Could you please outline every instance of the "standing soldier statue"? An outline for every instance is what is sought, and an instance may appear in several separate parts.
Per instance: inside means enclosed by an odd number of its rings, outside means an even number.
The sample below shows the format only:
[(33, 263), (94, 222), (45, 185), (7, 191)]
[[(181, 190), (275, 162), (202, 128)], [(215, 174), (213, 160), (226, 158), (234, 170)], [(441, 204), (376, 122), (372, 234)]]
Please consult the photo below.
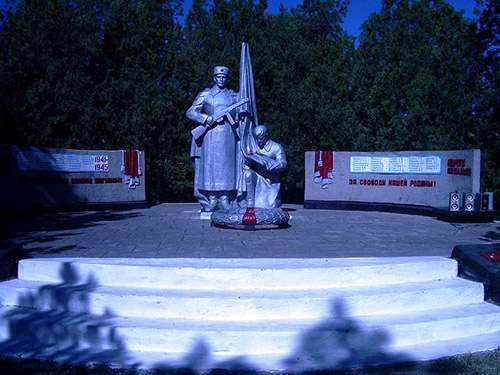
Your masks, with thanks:
[(238, 94), (226, 87), (226, 80), (229, 69), (223, 66), (215, 66), (214, 71), (214, 80), (215, 84), (212, 88), (203, 90), (197, 97), (187, 112), (187, 117), (197, 123), (198, 127), (192, 131), (193, 137), (191, 149), (191, 156), (194, 160), (195, 170), (195, 181), (194, 185), (195, 196), (199, 201), (204, 212), (213, 212), (218, 204), (219, 209), (226, 210), (231, 209), (230, 196), (235, 197), (239, 172), (237, 165), (237, 138), (235, 124), (231, 113), (249, 100), (242, 100), (238, 102)]

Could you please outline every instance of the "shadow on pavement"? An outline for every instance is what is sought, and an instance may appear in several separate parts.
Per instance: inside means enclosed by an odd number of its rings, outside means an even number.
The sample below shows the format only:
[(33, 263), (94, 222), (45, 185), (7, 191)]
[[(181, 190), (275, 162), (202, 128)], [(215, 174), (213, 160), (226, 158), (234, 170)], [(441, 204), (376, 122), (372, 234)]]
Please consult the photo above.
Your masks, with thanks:
[(139, 212), (129, 212), (126, 210), (118, 210), (116, 211), (65, 212), (54, 214), (50, 214), (34, 215), (22, 220), (15, 220), (3, 223), (0, 227), (0, 244), (9, 242), (17, 244), (24, 247), (24, 258), (29, 257), (34, 253), (48, 255), (52, 255), (61, 254), (63, 257), (65, 251), (74, 249), (78, 246), (72, 245), (54, 246), (53, 243), (64, 238), (81, 234), (80, 230), (91, 227), (95, 227), (109, 223), (142, 216)]
[(500, 240), (500, 226), (497, 226), (495, 231), (488, 231), (486, 234), (479, 238), (482, 240), (489, 242), (499, 242)]

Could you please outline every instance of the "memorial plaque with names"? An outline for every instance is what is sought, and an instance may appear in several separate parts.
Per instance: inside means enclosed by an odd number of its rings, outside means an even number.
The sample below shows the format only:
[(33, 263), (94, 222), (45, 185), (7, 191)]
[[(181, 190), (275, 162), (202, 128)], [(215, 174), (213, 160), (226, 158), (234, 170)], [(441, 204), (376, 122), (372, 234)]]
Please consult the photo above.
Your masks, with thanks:
[(24, 171), (39, 171), (62, 172), (108, 172), (109, 168), (108, 159), (108, 155), (76, 154), (64, 153), (56, 153), (36, 151), (18, 151), (17, 154), (18, 169)]
[(442, 157), (439, 155), (431, 155), (427, 156), (350, 156), (350, 173), (370, 173), (393, 174), (441, 174), (441, 161)]

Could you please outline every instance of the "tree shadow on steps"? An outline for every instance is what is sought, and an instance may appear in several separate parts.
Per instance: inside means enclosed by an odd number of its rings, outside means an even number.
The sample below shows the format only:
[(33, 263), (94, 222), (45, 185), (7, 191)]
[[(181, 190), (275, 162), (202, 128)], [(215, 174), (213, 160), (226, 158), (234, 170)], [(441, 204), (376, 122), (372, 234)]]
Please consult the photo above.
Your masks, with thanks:
[[(14, 356), (21, 355), (28, 358), (41, 358), (79, 365), (102, 363), (129, 369), (137, 369), (139, 365), (129, 352), (123, 338), (118, 334), (113, 313), (109, 310), (101, 315), (91, 314), (90, 296), (99, 283), (92, 275), (83, 281), (72, 265), (68, 262), (63, 264), (60, 270), (61, 283), (41, 286), (36, 292), (25, 292), (16, 302), (23, 309), (13, 309), (0, 316), (0, 322), (6, 329), (0, 331), (3, 335), (0, 347), (0, 354)], [(331, 300), (331, 316), (298, 334), (294, 350), (282, 358), (281, 367), (284, 371), (292, 373), (311, 373), (350, 374), (351, 368), (367, 368), (361, 372), (352, 372), (352, 374), (401, 374), (397, 366), (387, 367), (383, 364), (406, 363), (413, 361), (409, 355), (391, 350), (390, 345), (391, 338), (387, 330), (367, 328), (362, 321), (348, 315), (348, 307), (343, 299)], [(210, 375), (262, 374), (261, 367), (249, 354), (230, 357), (223, 361), (213, 361), (213, 350), (204, 338), (200, 337), (189, 351), (175, 362), (160, 363), (150, 372), (154, 375), (165, 374), (187, 375), (211, 368)], [(411, 373), (411, 364), (405, 364), (405, 372)]]
[(61, 283), (41, 286), (36, 292), (29, 291), (18, 297), (16, 305), (21, 308), (12, 308), (0, 317), (2, 337), (0, 344), (0, 354), (8, 356), (17, 356), (52, 360), (58, 362), (76, 365), (86, 365), (96, 363), (104, 363), (111, 364), (121, 367), (134, 367), (134, 363), (128, 352), (123, 340), (117, 333), (113, 323), (113, 313), (108, 309), (103, 315), (92, 315), (90, 310), (89, 295), (97, 285), (97, 281), (91, 276), (85, 281), (81, 280), (71, 263), (65, 263), (61, 266), (60, 273)]
[[(351, 374), (351, 369), (357, 369), (352, 374), (376, 374), (393, 375), (400, 374), (398, 364), (403, 364), (406, 372), (413, 367), (411, 355), (395, 351), (390, 349), (391, 338), (388, 332), (381, 328), (376, 329), (364, 327), (362, 321), (348, 316), (346, 302), (342, 299), (334, 299), (332, 303), (332, 315), (316, 325), (299, 333), (294, 351), (282, 359), (279, 370), (284, 373), (301, 374), (305, 373), (318, 374)], [(270, 372), (258, 370), (263, 366), (258, 359), (243, 355), (231, 357), (223, 361), (211, 361), (212, 352), (208, 343), (201, 338), (192, 348), (189, 354), (176, 365), (163, 363), (157, 365), (155, 375), (166, 374), (176, 374), (176, 370), (182, 370), (182, 374), (192, 374), (199, 373), (201, 369), (211, 368), (210, 375), (248, 375), (252, 374), (256, 375), (269, 374)]]
[(332, 301), (332, 316), (301, 334), (300, 339), (295, 351), (282, 362), (288, 370), (294, 372), (334, 370), (343, 370), (396, 363), (409, 362), (413, 359), (407, 354), (394, 352), (389, 349), (391, 338), (388, 332), (381, 328), (363, 328), (361, 321), (348, 316), (348, 309), (344, 299), (337, 298)]
[(189, 351), (174, 362), (162, 362), (155, 365), (152, 371), (152, 375), (193, 375), (206, 373), (212, 375), (222, 374), (220, 375), (251, 374), (263, 373), (258, 371), (257, 364), (251, 363), (246, 355), (238, 355), (222, 361), (214, 361), (212, 356), (213, 352), (209, 344), (203, 337), (199, 337), (194, 343)]

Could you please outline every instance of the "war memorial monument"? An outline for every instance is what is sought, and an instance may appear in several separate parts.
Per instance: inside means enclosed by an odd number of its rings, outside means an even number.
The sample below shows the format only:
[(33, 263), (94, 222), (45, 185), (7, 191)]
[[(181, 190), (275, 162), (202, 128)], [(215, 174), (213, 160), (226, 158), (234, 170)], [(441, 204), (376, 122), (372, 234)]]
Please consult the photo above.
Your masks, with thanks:
[[(269, 138), (268, 130), (277, 124), (259, 124), (249, 49), (242, 44), (238, 93), (225, 86), (229, 68), (219, 65), (213, 69), (214, 87), (201, 89), (186, 113), (193, 122), (190, 156), (194, 167), (194, 195), (198, 203), (167, 203), (146, 207), (137, 205), (144, 202), (144, 153), (138, 150), (106, 151), (0, 148), (0, 167), (9, 183), (0, 186), (3, 196), (18, 196), (1, 202), (7, 207), (23, 203), (17, 192), (31, 196), (25, 205), (92, 204), (131, 204), (135, 206), (71, 212), (41, 212), (21, 219), (3, 221), (0, 233), (6, 245), (3, 253), (14, 256), (16, 272), (0, 283), (0, 354), (11, 357), (44, 359), (79, 365), (105, 364), (122, 368), (172, 372), (203, 373), (211, 369), (297, 373), (409, 363), (496, 349), (500, 343), (499, 223), (453, 224), (436, 219), (434, 209), (458, 211), (465, 218), (469, 192), (474, 199), (479, 192), (480, 150), (382, 153), (335, 152), (331, 150), (305, 151), (305, 206), (281, 205), (279, 173), (287, 168), (286, 147)], [(483, 199), (475, 205), (483, 208)]]
[(211, 216), (212, 223), (221, 226), (244, 226), (251, 229), (258, 225), (275, 225), (284, 226), (288, 223), (289, 215), (281, 209), (280, 186), (281, 188), (279, 172), (285, 170), (287, 163), (283, 147), (269, 138), (267, 127), (258, 123), (252, 68), (248, 46), (243, 42), (240, 65), (240, 89), (238, 94), (226, 87), (226, 79), (230, 69), (223, 66), (216, 66), (213, 73), (215, 86), (200, 92), (187, 112), (187, 117), (199, 125), (191, 132), (193, 136), (190, 156), (193, 161), (195, 172), (194, 193), (202, 207), (202, 212), (214, 212)]

